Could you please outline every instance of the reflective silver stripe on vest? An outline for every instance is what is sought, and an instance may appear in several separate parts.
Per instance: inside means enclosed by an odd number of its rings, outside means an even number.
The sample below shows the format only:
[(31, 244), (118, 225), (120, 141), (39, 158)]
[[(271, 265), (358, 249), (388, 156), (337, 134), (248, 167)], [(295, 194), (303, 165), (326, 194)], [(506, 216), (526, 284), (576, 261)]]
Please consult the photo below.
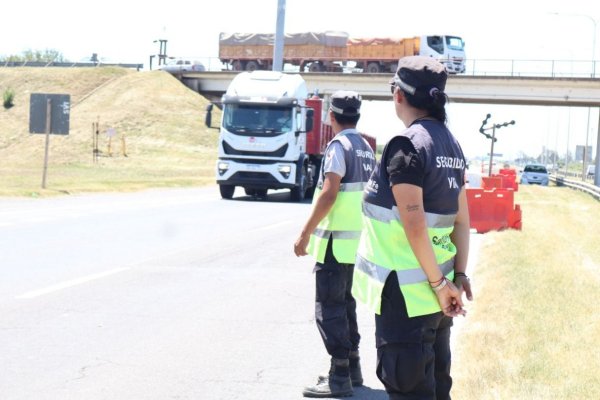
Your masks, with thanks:
[(354, 191), (357, 192), (362, 192), (368, 183), (364, 182), (352, 182), (350, 183), (341, 183), (340, 186), (339, 191), (348, 192)]
[[(357, 256), (355, 267), (367, 275), (382, 284), (385, 284), (385, 281), (392, 270), (378, 265), (371, 262), (358, 255)], [(427, 282), (428, 280), (422, 268), (415, 268), (417, 269), (403, 270), (396, 270), (396, 271), (400, 285)], [(439, 266), (443, 274), (446, 275), (452, 271), (454, 264), (454, 257)]]
[(334, 239), (350, 239), (357, 240), (360, 238), (361, 232), (359, 231), (334, 231), (317, 228), (313, 231), (313, 235), (322, 238), (329, 238), (330, 234)]
[[(363, 202), (363, 214), (367, 217), (381, 222), (388, 223), (392, 221), (398, 221), (402, 225), (398, 209), (395, 205), (390, 211), (390, 209), (367, 202)], [(454, 225), (456, 214), (445, 215), (425, 212), (427, 227), (430, 228), (446, 228), (451, 227)]]

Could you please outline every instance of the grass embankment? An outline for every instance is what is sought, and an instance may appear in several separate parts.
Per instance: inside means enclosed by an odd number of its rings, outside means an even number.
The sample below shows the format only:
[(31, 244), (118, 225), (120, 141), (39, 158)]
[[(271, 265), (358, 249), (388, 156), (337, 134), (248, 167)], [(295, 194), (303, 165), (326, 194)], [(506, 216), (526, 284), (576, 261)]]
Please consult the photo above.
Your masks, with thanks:
[[(193, 186), (213, 182), (216, 156), (217, 130), (204, 127), (205, 108), (209, 100), (187, 88), (171, 75), (161, 71), (139, 72), (118, 68), (103, 68), (0, 68), (0, 92), (10, 89), (15, 92), (14, 107), (0, 109), (0, 196), (43, 196), (61, 193), (134, 190), (155, 187)], [(62, 93), (71, 95), (70, 130), (69, 136), (51, 135), (46, 190), (41, 189), (43, 167), (45, 134), (29, 134), (29, 97), (31, 93)], [(94, 122), (99, 122), (98, 148), (100, 152), (95, 164), (93, 156)], [(108, 148), (109, 139), (105, 132), (112, 127), (117, 133), (111, 140), (111, 153)], [(214, 107), (213, 121), (220, 120), (220, 111)]]
[(475, 290), (475, 301), (469, 307), (469, 314), (456, 334), (453, 364), (454, 388), (453, 397), (460, 400), (503, 399), (600, 399), (600, 254), (598, 239), (600, 224), (600, 203), (588, 195), (567, 188), (530, 186), (520, 186), (514, 202), (521, 205), (523, 216), (523, 230), (485, 233), (476, 268), (470, 272)]

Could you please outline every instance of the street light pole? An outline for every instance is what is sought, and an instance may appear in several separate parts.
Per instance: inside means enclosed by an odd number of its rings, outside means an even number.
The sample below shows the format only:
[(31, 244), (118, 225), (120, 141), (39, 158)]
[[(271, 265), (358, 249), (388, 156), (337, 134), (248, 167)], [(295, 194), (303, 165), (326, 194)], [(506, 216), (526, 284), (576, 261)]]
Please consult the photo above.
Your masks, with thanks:
[[(514, 125), (515, 121), (513, 120), (509, 122), (505, 122), (501, 124), (494, 124), (490, 127), (485, 127), (488, 120), (491, 116), (491, 114), (487, 114), (485, 119), (482, 122), (479, 132), (481, 133), (489, 139), (491, 139), (491, 145), (489, 165), (488, 176), (492, 176), (492, 172), (494, 149), (494, 143), (497, 139), (495, 136), (495, 130), (510, 125)], [(492, 129), (492, 135), (485, 133), (485, 131), (489, 130)]]
[[(551, 14), (559, 16), (562, 15), (567, 16), (588, 18), (593, 23), (592, 56), (591, 64), (592, 68), (591, 78), (595, 78), (596, 72), (596, 62), (595, 58), (596, 54), (597, 21), (596, 19), (586, 14), (571, 14), (569, 13), (565, 14), (556, 12)], [(600, 149), (600, 113), (599, 116), (597, 137), (597, 146), (595, 167), (594, 182), (595, 186), (600, 186), (600, 178), (598, 172), (600, 169), (600, 159), (599, 155)], [(586, 134), (586, 140), (583, 157), (583, 164), (582, 179), (585, 180), (586, 171), (588, 139), (590, 123), (591, 108), (589, 106), (588, 111), (588, 120)]]

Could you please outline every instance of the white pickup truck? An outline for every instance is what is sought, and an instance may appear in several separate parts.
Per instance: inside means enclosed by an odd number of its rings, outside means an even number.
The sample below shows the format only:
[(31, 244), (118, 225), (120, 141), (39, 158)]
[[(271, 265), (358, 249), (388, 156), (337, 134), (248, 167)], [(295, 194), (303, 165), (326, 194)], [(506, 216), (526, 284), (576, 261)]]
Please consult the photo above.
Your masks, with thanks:
[(205, 67), (202, 63), (198, 61), (194, 61), (186, 59), (176, 59), (170, 60), (167, 63), (160, 66), (159, 69), (170, 73), (193, 72), (202, 72), (207, 71)]

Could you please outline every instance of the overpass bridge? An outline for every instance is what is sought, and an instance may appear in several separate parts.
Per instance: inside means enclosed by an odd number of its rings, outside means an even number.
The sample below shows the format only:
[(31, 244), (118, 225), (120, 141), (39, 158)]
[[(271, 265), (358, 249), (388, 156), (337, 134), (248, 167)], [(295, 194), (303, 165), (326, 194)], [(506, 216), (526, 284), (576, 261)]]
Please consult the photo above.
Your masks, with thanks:
[[(479, 76), (451, 75), (447, 83), (446, 91), (452, 103), (506, 104), (593, 107), (600, 107), (600, 78), (582, 78)], [(366, 100), (391, 100), (389, 81), (392, 74), (300, 73), (307, 83), (309, 91), (316, 90), (322, 95), (327, 96), (338, 90), (357, 90)], [(189, 87), (217, 103), (233, 78), (239, 72), (227, 71), (191, 72), (177, 75), (180, 80)]]
[[(568, 77), (535, 77), (450, 75), (445, 90), (452, 103), (466, 103), (581, 107), (600, 107), (600, 78)], [(391, 74), (311, 73), (300, 73), (307, 83), (309, 91), (318, 90), (319, 94), (326, 97), (337, 90), (356, 90), (367, 100), (391, 100), (390, 83)], [(238, 72), (226, 71), (184, 73), (177, 76), (185, 84), (218, 105), (222, 95), (233, 78)], [(596, 171), (600, 170), (600, 114), (599, 112), (596, 148)], [(600, 187), (600, 175), (595, 173), (594, 184)]]

